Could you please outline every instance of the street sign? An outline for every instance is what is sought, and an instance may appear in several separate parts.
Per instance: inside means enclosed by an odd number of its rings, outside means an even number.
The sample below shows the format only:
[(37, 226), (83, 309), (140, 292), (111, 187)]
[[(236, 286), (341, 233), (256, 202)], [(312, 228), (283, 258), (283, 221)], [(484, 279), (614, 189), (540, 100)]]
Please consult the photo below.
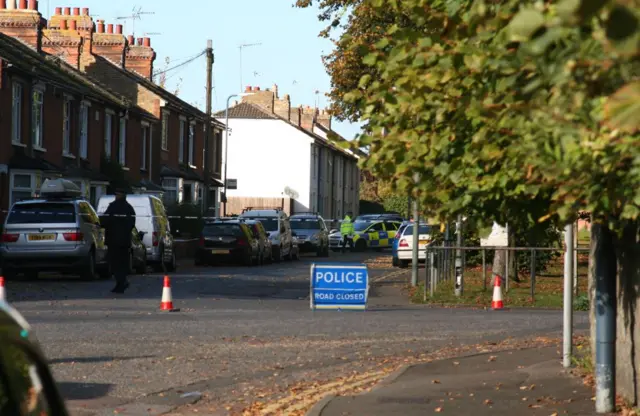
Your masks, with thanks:
[(237, 179), (226, 179), (227, 189), (232, 190), (237, 190), (238, 183)]
[(338, 309), (365, 310), (368, 296), (369, 286), (369, 279), (367, 266), (359, 263), (323, 263), (319, 264), (312, 264), (311, 268), (310, 285), (311, 292), (310, 297), (310, 305), (312, 310), (319, 309)]
[(486, 247), (508, 247), (508, 232), (507, 228), (500, 225), (494, 222), (490, 235), (481, 239), (481, 246)]

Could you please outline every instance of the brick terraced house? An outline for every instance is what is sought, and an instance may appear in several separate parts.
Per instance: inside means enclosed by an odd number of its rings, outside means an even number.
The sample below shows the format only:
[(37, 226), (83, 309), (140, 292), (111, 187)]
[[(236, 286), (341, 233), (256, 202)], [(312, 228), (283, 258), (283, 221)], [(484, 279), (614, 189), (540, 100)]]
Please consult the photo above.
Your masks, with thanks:
[[(49, 21), (39, 13), (37, 0), (0, 0), (0, 150), (0, 207), (6, 210), (11, 203), (34, 194), (46, 177), (65, 177), (77, 182), (93, 203), (106, 191), (110, 182), (123, 180), (136, 191), (163, 194), (167, 202), (200, 202), (204, 191), (204, 145), (206, 114), (152, 82), (155, 55), (149, 38), (124, 38), (121, 25), (106, 25), (104, 21), (94, 22), (87, 8), (58, 7)], [(212, 167), (210, 197), (213, 205), (217, 205), (221, 175), (221, 142), (223, 125), (212, 119), (210, 123)]]

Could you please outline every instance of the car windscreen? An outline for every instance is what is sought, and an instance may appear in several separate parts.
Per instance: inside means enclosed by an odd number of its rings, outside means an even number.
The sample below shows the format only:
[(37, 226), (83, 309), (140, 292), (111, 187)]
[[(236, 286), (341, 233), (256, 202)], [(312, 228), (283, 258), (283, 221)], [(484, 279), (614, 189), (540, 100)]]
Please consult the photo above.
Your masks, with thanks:
[(248, 220), (253, 220), (260, 221), (267, 232), (271, 232), (278, 231), (278, 223), (277, 219), (273, 218), (258, 218), (255, 217), (251, 218), (244, 218)]
[(357, 231), (362, 231), (366, 230), (370, 225), (371, 227), (372, 222), (366, 221), (358, 221), (354, 223), (354, 230)]
[[(430, 226), (428, 225), (420, 225), (418, 231), (420, 235), (431, 234), (432, 231)], [(413, 225), (408, 225), (402, 234), (407, 235), (412, 235), (413, 233)]]
[(7, 224), (36, 224), (59, 223), (74, 223), (76, 219), (75, 208), (72, 203), (26, 203), (22, 204), (14, 205), (8, 217)]
[(317, 230), (321, 229), (320, 222), (316, 219), (291, 218), (290, 220), (291, 228), (295, 230)]
[(239, 224), (212, 224), (204, 227), (203, 232), (204, 237), (230, 236), (239, 237), (243, 237), (244, 233), (242, 229)]

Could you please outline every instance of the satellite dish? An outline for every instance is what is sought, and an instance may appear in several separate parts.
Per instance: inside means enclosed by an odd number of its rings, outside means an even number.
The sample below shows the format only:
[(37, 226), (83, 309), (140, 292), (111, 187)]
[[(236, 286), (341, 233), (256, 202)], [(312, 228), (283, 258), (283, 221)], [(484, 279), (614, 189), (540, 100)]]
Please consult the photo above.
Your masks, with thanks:
[(292, 199), (297, 199), (299, 196), (298, 192), (297, 192), (289, 187), (287, 185), (284, 190), (285, 195), (286, 195)]

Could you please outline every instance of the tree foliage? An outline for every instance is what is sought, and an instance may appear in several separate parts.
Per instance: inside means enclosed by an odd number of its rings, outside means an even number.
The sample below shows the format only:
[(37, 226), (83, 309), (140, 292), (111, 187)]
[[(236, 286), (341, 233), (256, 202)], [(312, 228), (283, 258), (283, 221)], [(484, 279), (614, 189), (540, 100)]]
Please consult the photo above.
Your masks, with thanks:
[[(367, 125), (368, 133), (360, 137), (355, 146), (368, 148), (371, 156), (363, 163), (375, 176), (391, 181), (398, 190), (420, 196), (423, 206), (431, 208), (443, 220), (464, 214), (487, 224), (494, 220), (522, 227), (549, 220), (564, 222), (574, 220), (579, 209), (591, 212), (595, 221), (605, 221), (619, 231), (625, 221), (637, 219), (640, 212), (640, 151), (638, 141), (640, 84), (638, 58), (638, 8), (635, 2), (568, 0), (555, 2), (424, 0), (340, 2), (323, 1), (325, 13), (334, 13), (342, 7), (368, 8), (411, 20), (409, 24), (387, 26), (385, 35), (365, 52), (356, 44), (352, 50), (375, 75), (363, 73), (358, 86), (343, 96), (345, 101), (357, 107)], [(416, 185), (411, 177), (420, 172), (422, 180)]]

